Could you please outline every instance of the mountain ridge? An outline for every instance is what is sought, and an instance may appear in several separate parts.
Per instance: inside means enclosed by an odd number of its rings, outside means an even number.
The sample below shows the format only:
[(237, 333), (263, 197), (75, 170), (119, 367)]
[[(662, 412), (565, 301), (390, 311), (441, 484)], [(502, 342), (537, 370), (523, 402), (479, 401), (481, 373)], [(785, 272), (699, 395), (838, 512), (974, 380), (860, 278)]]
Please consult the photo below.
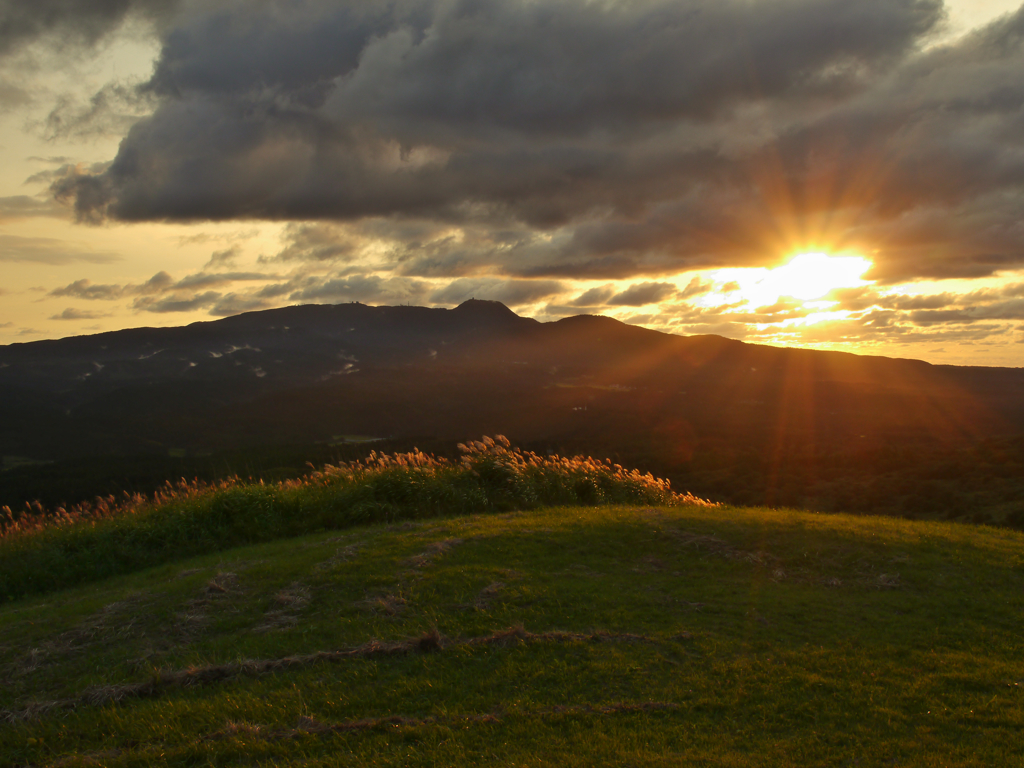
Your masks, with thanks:
[(945, 441), (1024, 431), (1024, 369), (937, 366), (918, 360), (758, 345), (713, 335), (679, 336), (629, 325), (609, 317), (582, 315), (546, 323), (519, 316), (499, 302), (472, 300), (453, 309), (353, 304), (292, 306), (169, 328), (141, 328), (0, 347), (0, 454), (40, 458), (144, 451), (215, 450), (241, 445), (331, 441), (338, 435), (456, 438), (497, 431), (526, 440), (620, 436), (625, 440), (663, 439), (697, 448), (710, 442), (741, 441), (760, 451), (786, 444), (813, 446), (912, 439)]
[[(344, 308), (353, 308), (360, 312), (379, 312), (381, 317), (406, 313), (406, 318), (411, 319), (413, 313), (431, 313), (436, 318), (447, 312), (453, 318), (487, 320), (474, 326), (496, 328), (502, 325), (521, 328), (541, 326), (567, 327), (586, 324), (600, 324), (676, 338), (714, 340), (718, 343), (728, 343), (750, 347), (839, 356), (908, 362), (938, 369), (1000, 371), (1020, 371), (1024, 368), (1004, 366), (970, 366), (932, 363), (918, 358), (871, 354), (838, 350), (821, 350), (756, 343), (713, 334), (682, 335), (631, 325), (604, 315), (580, 314), (545, 323), (518, 315), (500, 301), (470, 299), (451, 309), (400, 305), (369, 305), (358, 302), (339, 304), (304, 304), (245, 312), (219, 319), (198, 321), (182, 326), (142, 326), (95, 333), (0, 345), (0, 367), (10, 366), (11, 358), (45, 350), (51, 353), (57, 346), (107, 348), (98, 344), (100, 340), (125, 339), (142, 336), (173, 337), (189, 332), (198, 335), (208, 332), (258, 325), (254, 320), (272, 318), (293, 322), (311, 319), (314, 312), (324, 314)], [(359, 317), (328, 318), (349, 321)], [(262, 329), (273, 330), (280, 326), (274, 324)], [(455, 323), (434, 324), (448, 327)]]

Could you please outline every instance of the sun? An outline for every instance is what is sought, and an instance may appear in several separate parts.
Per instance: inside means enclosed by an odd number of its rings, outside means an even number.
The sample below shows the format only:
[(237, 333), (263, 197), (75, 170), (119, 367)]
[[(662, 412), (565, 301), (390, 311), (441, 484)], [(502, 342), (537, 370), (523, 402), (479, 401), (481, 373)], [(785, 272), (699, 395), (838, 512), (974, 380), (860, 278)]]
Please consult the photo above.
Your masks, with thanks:
[(787, 296), (801, 302), (813, 302), (824, 299), (832, 290), (870, 285), (872, 281), (863, 279), (863, 275), (873, 266), (871, 261), (863, 256), (847, 254), (833, 255), (823, 252), (801, 252), (782, 265), (771, 269), (745, 270), (746, 275), (738, 276), (739, 294), (753, 304), (764, 305), (772, 304)]
[(860, 287), (871, 283), (861, 278), (873, 264), (865, 257), (850, 255), (831, 255), (821, 252), (808, 252), (796, 255), (786, 264), (771, 270), (765, 280), (774, 292), (777, 287), (779, 296), (791, 296), (804, 302), (822, 298), (836, 288)]

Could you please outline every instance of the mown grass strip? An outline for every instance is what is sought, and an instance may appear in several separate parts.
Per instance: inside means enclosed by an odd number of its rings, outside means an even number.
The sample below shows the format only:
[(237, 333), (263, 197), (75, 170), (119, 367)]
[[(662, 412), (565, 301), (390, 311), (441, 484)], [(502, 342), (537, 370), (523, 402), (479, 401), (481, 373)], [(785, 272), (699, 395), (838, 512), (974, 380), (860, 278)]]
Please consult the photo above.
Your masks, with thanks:
[[(301, 715), (295, 728), (284, 728), (246, 722), (228, 723), (226, 727), (205, 735), (194, 737), (190, 743), (192, 749), (205, 745), (243, 740), (250, 750), (255, 743), (270, 744), (313, 738), (324, 738), (329, 736), (433, 727), (446, 728), (501, 724), (511, 719), (522, 720), (543, 720), (555, 718), (606, 717), (657, 712), (672, 712), (683, 708), (680, 703), (660, 701), (628, 702), (619, 701), (603, 704), (586, 704), (507, 709), (499, 708), (491, 712), (436, 715), (421, 717), (398, 715), (331, 722)], [(79, 765), (102, 766), (107, 761), (126, 756), (129, 750), (110, 749), (89, 753), (67, 756), (50, 765), (55, 766)], [(166, 757), (167, 745), (152, 745), (147, 748), (130, 750), (130, 758), (135, 761)]]
[(673, 710), (678, 710), (681, 705), (675, 702), (650, 701), (646, 702), (616, 702), (605, 704), (559, 705), (510, 710), (499, 709), (492, 712), (420, 717), (398, 715), (376, 718), (367, 718), (331, 723), (307, 716), (300, 717), (297, 728), (272, 730), (255, 725), (236, 724), (206, 737), (208, 741), (232, 737), (241, 733), (270, 741), (291, 739), (311, 735), (325, 735), (358, 731), (378, 730), (389, 727), (420, 727), (433, 725), (452, 726), (462, 724), (498, 723), (509, 716), (527, 718), (567, 716), (604, 716)]
[(655, 642), (650, 638), (642, 635), (601, 631), (587, 634), (555, 630), (533, 634), (520, 625), (486, 635), (462, 639), (449, 639), (434, 630), (417, 637), (394, 643), (386, 643), (374, 640), (352, 649), (333, 651), (322, 651), (273, 659), (251, 660), (179, 670), (159, 671), (149, 680), (140, 683), (98, 687), (87, 690), (78, 697), (32, 704), (22, 709), (0, 711), (0, 721), (11, 723), (32, 719), (57, 710), (75, 709), (80, 706), (102, 706), (130, 699), (153, 698), (172, 688), (185, 688), (225, 682), (238, 677), (256, 677), (281, 671), (293, 670), (321, 663), (337, 663), (349, 660), (438, 652), (459, 647), (467, 648), (496, 646), (501, 647), (522, 643), (581, 642), (617, 641), (622, 642)]

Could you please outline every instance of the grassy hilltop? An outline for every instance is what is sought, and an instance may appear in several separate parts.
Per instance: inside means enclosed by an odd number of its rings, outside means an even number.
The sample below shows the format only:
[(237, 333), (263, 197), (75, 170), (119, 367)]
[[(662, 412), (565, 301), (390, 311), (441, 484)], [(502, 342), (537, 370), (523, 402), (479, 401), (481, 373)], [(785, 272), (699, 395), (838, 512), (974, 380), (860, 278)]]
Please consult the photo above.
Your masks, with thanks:
[[(396, 478), (426, 478), (429, 465), (338, 468), (303, 486), (266, 487), (264, 517), (291, 537), (237, 546), (184, 536), (154, 568), (122, 563), (125, 574), (69, 588), (36, 586), (37, 595), (0, 604), (0, 764), (35, 766), (250, 765), (825, 765), (1020, 766), (1024, 705), (1024, 533), (949, 523), (708, 506), (671, 493), (662, 484), (598, 462), (562, 460), (560, 471), (542, 460), (518, 462), (499, 446), (480, 446), (459, 466), (435, 467), (434, 476), (449, 483), (459, 516), (401, 501)], [(0, 563), (30, 546), (102, 551), (110, 530), (141, 548), (126, 532), (194, 513), (185, 531), (200, 532), (239, 487), (209, 488), (112, 513), (8, 530), (0, 540)], [(319, 518), (319, 530), (303, 532), (284, 523), (306, 494), (326, 494), (331, 487), (360, 488), (367, 517)], [(545, 506), (543, 490), (577, 495), (573, 506)], [(493, 495), (496, 487), (533, 488), (539, 495)], [(506, 470), (501, 487), (481, 475), (487, 466)], [(474, 487), (484, 511), (460, 508)]]

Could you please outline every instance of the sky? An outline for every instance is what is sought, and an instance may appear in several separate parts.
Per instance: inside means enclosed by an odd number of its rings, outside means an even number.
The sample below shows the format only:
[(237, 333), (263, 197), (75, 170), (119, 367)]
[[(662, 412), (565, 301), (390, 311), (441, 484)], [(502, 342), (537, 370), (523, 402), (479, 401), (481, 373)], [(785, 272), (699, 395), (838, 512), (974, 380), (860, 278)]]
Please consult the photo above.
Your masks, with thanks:
[(352, 302), (452, 307), (470, 298), (500, 300), (521, 314), (546, 321), (579, 314), (604, 314), (638, 325), (684, 335), (712, 333), (751, 342), (923, 359), (935, 363), (1024, 367), (1024, 6), (1011, 0), (353, 0), (0, 0), (0, 345), (135, 327), (179, 325), (292, 304)]

